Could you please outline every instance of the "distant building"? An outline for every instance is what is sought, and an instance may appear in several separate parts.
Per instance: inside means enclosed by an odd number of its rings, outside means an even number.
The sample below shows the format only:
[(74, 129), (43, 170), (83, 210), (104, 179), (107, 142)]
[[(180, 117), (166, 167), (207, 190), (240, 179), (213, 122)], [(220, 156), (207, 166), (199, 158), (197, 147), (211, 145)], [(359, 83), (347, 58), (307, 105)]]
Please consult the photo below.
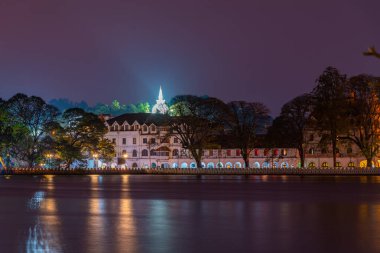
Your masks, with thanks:
[(156, 103), (153, 107), (152, 109), (152, 113), (156, 113), (165, 114), (169, 111), (169, 109), (164, 99), (163, 98), (162, 90), (161, 86), (160, 86), (158, 98), (156, 101)]

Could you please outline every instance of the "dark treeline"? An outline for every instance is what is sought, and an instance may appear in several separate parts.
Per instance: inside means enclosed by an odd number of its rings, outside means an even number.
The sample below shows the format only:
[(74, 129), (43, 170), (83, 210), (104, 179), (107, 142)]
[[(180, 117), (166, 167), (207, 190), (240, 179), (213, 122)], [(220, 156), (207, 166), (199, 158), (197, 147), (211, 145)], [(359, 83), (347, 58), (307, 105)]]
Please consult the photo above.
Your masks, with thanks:
[[(256, 102), (236, 101), (225, 103), (217, 98), (186, 95), (176, 96), (171, 100), (168, 121), (169, 130), (167, 135), (174, 135), (179, 139), (183, 147), (189, 151), (200, 168), (205, 149), (218, 149), (226, 147), (239, 149), (246, 166), (249, 166), (249, 157), (254, 148), (261, 147), (297, 148), (300, 154), (301, 166), (304, 167), (305, 149), (308, 143), (307, 134), (311, 132), (321, 135), (319, 146), (332, 154), (335, 166), (338, 152), (337, 146), (342, 143), (353, 143), (367, 160), (367, 165), (371, 165), (380, 147), (379, 137), (380, 129), (380, 106), (379, 95), (380, 79), (369, 75), (361, 75), (348, 77), (332, 67), (328, 67), (317, 79), (315, 87), (310, 93), (299, 95), (288, 102), (282, 107), (280, 115), (272, 121), (268, 109), (264, 104)], [(113, 143), (103, 137), (108, 130), (96, 114), (107, 113), (115, 115), (125, 112), (149, 112), (149, 104), (141, 104), (140, 109), (128, 111), (126, 106), (114, 101), (111, 109), (92, 113), (85, 102), (75, 104), (65, 100), (57, 100), (50, 105), (38, 97), (17, 94), (7, 101), (0, 100), (0, 160), (4, 166), (10, 166), (12, 161), (19, 162), (13, 166), (36, 166), (42, 163), (49, 166), (69, 166), (75, 163), (79, 164), (89, 158), (94, 157), (104, 160), (111, 160), (114, 155)], [(67, 104), (62, 113), (53, 104)]]
[(0, 161), (3, 167), (20, 166), (25, 166), (32, 167), (44, 165), (47, 167), (55, 167), (62, 166), (69, 167), (75, 161), (79, 167), (88, 158), (96, 153), (99, 158), (107, 160), (113, 157), (114, 151), (113, 144), (103, 137), (107, 133), (107, 129), (104, 124), (97, 115), (85, 111), (79, 108), (72, 108), (68, 109), (62, 113), (55, 107), (46, 103), (43, 99), (33, 96), (29, 96), (22, 94), (17, 94), (6, 101), (0, 99)]
[(126, 113), (146, 113), (150, 112), (150, 105), (148, 102), (144, 102), (133, 104), (127, 104), (129, 105), (122, 104), (121, 105), (119, 101), (115, 100), (110, 104), (99, 103), (94, 106), (89, 106), (85, 101), (77, 102), (70, 101), (69, 99), (64, 98), (54, 99), (49, 101), (49, 104), (55, 106), (61, 113), (68, 109), (73, 108), (80, 108), (86, 111), (86, 112), (90, 112), (98, 115), (103, 114), (120, 115)]
[(349, 77), (339, 72), (336, 68), (328, 67), (317, 79), (315, 88), (309, 93), (298, 96), (287, 103), (283, 106), (280, 115), (275, 119), (267, 134), (267, 141), (273, 145), (277, 146), (296, 147), (299, 151), (301, 158), (301, 166), (304, 166), (305, 148), (308, 141), (305, 134), (309, 132), (317, 132), (321, 137), (319, 145), (322, 149), (328, 150), (332, 154), (334, 167), (336, 163), (336, 158), (339, 151), (337, 148), (338, 144), (349, 143), (355, 144), (367, 160), (367, 166), (371, 166), (375, 156), (379, 151), (380, 111), (379, 91), (380, 83), (380, 78), (364, 74), (356, 76)]
[(272, 124), (268, 128), (270, 121), (269, 112), (266, 106), (261, 103), (241, 101), (233, 101), (226, 104), (216, 98), (188, 96), (177, 96), (171, 101), (170, 114), (181, 117), (171, 117), (171, 134), (176, 135), (181, 141), (184, 147), (189, 150), (196, 161), (198, 168), (201, 164), (203, 150), (214, 147), (232, 147), (240, 149), (240, 153), (247, 167), (250, 153), (255, 147), (264, 147), (297, 148), (299, 152), (301, 167), (304, 167), (305, 155), (305, 148), (307, 144), (307, 133), (315, 133), (321, 136), (319, 146), (331, 154), (335, 167), (338, 151), (338, 145), (342, 143), (351, 143), (356, 146), (367, 160), (367, 165), (371, 166), (380, 146), (380, 106), (379, 95), (380, 79), (369, 75), (361, 75), (350, 77), (340, 73), (336, 68), (329, 67), (317, 78), (315, 88), (309, 93), (297, 96), (283, 106), (280, 115), (274, 119)]

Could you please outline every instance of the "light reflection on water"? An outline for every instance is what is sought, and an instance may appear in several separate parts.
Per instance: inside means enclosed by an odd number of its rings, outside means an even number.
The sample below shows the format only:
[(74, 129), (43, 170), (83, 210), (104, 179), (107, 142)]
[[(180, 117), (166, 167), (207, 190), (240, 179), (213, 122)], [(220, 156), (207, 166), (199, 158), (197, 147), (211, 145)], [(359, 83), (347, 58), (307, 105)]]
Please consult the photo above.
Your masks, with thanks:
[[(380, 177), (318, 177), (253, 176), (249, 178), (224, 176), (220, 181), (218, 177), (202, 177), (201, 181), (193, 177), (100, 176), (73, 177), (48, 176), (39, 178), (15, 177), (7, 180), (0, 178), (0, 230), (0, 238), (20, 238), (20, 231), (26, 231), (22, 236), (23, 245), (21, 252), (208, 252), (278, 252), (282, 251), (301, 252), (356, 252), (364, 248), (366, 252), (380, 252)], [(5, 244), (6, 240), (0, 240), (0, 252), (13, 252), (14, 250), (3, 250), (13, 244)], [(21, 199), (25, 210), (16, 206)]]
[(29, 200), (27, 205), (30, 210), (35, 210), (39, 209), (41, 204), (44, 199), (45, 195), (45, 192), (43, 191), (38, 191), (34, 193), (33, 197)]

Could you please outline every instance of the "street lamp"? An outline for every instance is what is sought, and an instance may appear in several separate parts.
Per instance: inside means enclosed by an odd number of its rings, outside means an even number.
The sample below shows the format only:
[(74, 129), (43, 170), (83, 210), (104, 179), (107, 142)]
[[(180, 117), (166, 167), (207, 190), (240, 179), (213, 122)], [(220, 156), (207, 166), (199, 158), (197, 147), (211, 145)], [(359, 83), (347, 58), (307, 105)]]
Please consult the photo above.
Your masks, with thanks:
[(49, 168), (51, 167), (51, 160), (53, 156), (53, 154), (49, 153), (46, 154), (47, 160), (47, 162), (46, 167)]
[[(126, 165), (127, 164), (126, 161), (128, 157), (128, 155), (125, 151), (125, 153), (122, 154), (124, 155), (122, 155), (124, 159), (124, 164)], [(126, 167), (126, 166), (125, 165), (125, 167)]]
[(97, 164), (98, 166), (97, 161), (97, 160), (99, 156), (97, 153), (95, 153), (93, 154), (95, 165), (95, 169), (97, 169)]

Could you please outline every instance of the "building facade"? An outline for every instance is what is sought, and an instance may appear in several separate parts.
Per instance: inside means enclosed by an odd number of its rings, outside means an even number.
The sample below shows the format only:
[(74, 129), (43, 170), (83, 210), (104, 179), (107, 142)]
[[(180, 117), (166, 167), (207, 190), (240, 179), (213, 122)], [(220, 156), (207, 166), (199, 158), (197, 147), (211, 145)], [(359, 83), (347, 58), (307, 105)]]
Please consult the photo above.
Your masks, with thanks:
[[(154, 168), (158, 167), (167, 168), (196, 168), (196, 163), (189, 151), (183, 148), (180, 140), (176, 137), (168, 134), (169, 126), (165, 123), (169, 116), (165, 114), (169, 109), (163, 98), (161, 87), (160, 88), (157, 104), (153, 108), (151, 113), (135, 113), (125, 114), (106, 120), (106, 125), (109, 130), (105, 137), (110, 140), (115, 144), (116, 156), (110, 164), (102, 164), (106, 166), (125, 168), (125, 167)], [(251, 151), (249, 165), (253, 168), (263, 168), (275, 167), (279, 168), (290, 167), (297, 167), (299, 162), (299, 157), (296, 149), (280, 149), (276, 148), (268, 149), (258, 148)], [(207, 168), (239, 168), (246, 167), (239, 150), (233, 147), (220, 149), (210, 149), (204, 150), (202, 162), (202, 167)]]
[[(313, 129), (309, 129), (306, 133), (304, 138), (305, 146), (305, 167), (314, 168), (312, 167), (323, 168), (329, 168), (334, 167), (332, 154), (333, 154), (332, 146), (329, 144), (324, 144), (323, 138), (323, 134), (315, 131)], [(362, 168), (367, 167), (367, 163), (366, 159), (362, 154), (359, 148), (351, 142), (343, 140), (338, 140), (337, 150), (335, 150), (336, 154), (336, 162), (335, 167), (360, 167)], [(375, 156), (373, 163), (370, 167), (380, 167), (380, 156)]]

